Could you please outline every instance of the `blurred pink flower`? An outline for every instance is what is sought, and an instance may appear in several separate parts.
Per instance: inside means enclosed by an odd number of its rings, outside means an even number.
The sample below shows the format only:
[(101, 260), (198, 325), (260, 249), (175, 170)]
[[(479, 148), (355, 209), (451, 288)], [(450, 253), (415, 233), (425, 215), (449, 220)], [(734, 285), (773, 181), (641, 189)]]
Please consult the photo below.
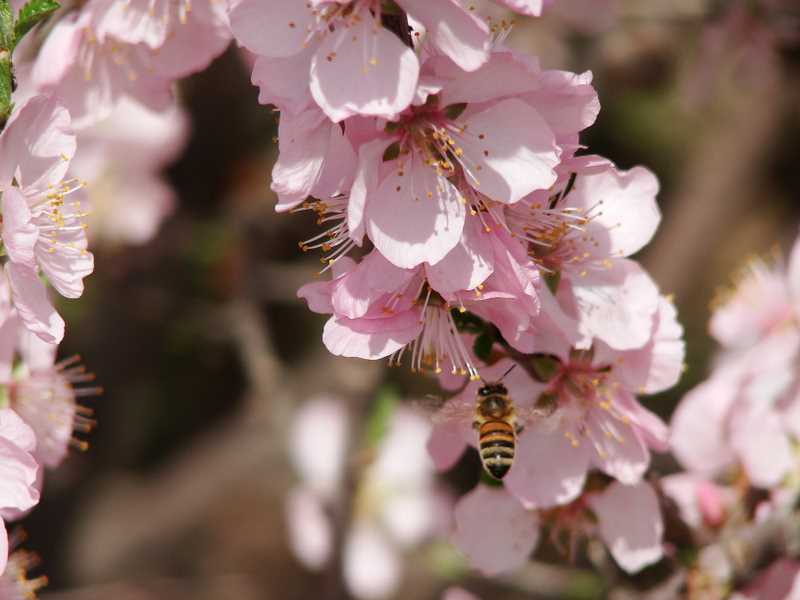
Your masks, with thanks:
[(130, 96), (155, 110), (167, 107), (171, 99), (170, 80), (155, 73), (149, 51), (144, 43), (137, 45), (122, 43), (109, 37), (99, 38), (94, 28), (98, 2), (89, 2), (80, 10), (67, 14), (56, 22), (39, 51), (30, 76), (34, 87), (41, 92), (53, 94), (69, 110), (74, 128), (80, 129), (107, 118), (123, 96)]
[(87, 251), (87, 240), (84, 226), (85, 208), (80, 200), (70, 196), (82, 187), (76, 180), (64, 179), (76, 149), (76, 140), (70, 129), (70, 114), (52, 98), (37, 95), (26, 101), (12, 116), (0, 137), (0, 188), (3, 214), (2, 237), (7, 256), (6, 271), (14, 305), (26, 326), (48, 343), (57, 343), (63, 338), (64, 323), (49, 301), (44, 283), (38, 277), (40, 270), (54, 288), (65, 297), (76, 298), (83, 293), (83, 278), (93, 271), (93, 255)]
[[(353, 513), (351, 528), (345, 535), (343, 562), (344, 576), (352, 595), (362, 599), (384, 598), (398, 586), (403, 570), (403, 552), (418, 545), (428, 536), (442, 528), (442, 518), (445, 513), (443, 499), (434, 489), (433, 469), (425, 453), (425, 443), (431, 427), (425, 419), (403, 408), (398, 408), (390, 420), (386, 434), (377, 447), (375, 459), (363, 472), (352, 497)], [(289, 438), (292, 442), (291, 455), (301, 476), (301, 483), (288, 495), (286, 507), (291, 547), (301, 562), (310, 568), (319, 569), (330, 559), (333, 541), (333, 527), (328, 512), (342, 497), (350, 426), (344, 403), (330, 398), (320, 398), (306, 403), (295, 420), (295, 430)]]
[(706, 479), (690, 473), (678, 473), (660, 478), (660, 486), (666, 496), (675, 502), (682, 520), (694, 530), (703, 530), (716, 528), (722, 525), (726, 518), (734, 500), (733, 492)]
[(709, 324), (710, 332), (721, 345), (733, 349), (745, 349), (770, 336), (788, 328), (797, 328), (798, 314), (800, 310), (800, 239), (793, 248), (788, 265), (780, 261), (772, 265), (761, 259), (753, 259), (738, 276), (735, 287), (719, 296), (715, 302), (715, 308)]
[(92, 9), (96, 34), (99, 40), (111, 39), (130, 45), (143, 44), (150, 52), (148, 59), (153, 71), (162, 77), (176, 79), (204, 69), (226, 49), (232, 37), (227, 18), (227, 0), (93, 0)]
[(161, 112), (155, 112), (127, 97), (121, 100), (108, 118), (81, 130), (78, 135), (78, 149), (70, 166), (70, 173), (87, 182), (86, 189), (91, 205), (88, 233), (91, 238), (113, 243), (142, 244), (151, 240), (156, 234), (163, 220), (174, 210), (175, 193), (159, 172), (177, 157), (184, 147), (188, 137), (188, 118), (178, 103)]

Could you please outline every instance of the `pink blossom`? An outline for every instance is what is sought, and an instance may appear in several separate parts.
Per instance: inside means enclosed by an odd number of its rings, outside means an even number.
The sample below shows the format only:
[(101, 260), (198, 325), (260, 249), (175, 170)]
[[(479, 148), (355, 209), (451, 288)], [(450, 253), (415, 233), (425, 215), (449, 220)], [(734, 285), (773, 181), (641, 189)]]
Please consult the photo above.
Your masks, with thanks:
[(183, 110), (176, 103), (163, 112), (156, 113), (128, 98), (123, 98), (108, 118), (82, 130), (79, 135), (79, 148), (70, 165), (70, 172), (86, 182), (86, 188), (92, 209), (88, 216), (90, 237), (113, 243), (143, 244), (153, 238), (162, 222), (175, 208), (175, 193), (158, 172), (176, 158), (185, 145), (188, 135), (188, 120)]
[[(77, 398), (98, 394), (100, 390), (96, 387), (80, 387), (76, 384), (94, 380), (94, 375), (86, 373), (85, 368), (76, 364), (77, 357), (55, 363), (57, 346), (43, 341), (23, 327), (18, 315), (11, 313), (0, 327), (0, 384), (7, 386), (11, 406), (32, 430), (36, 437), (37, 443), (33, 454), (37, 461), (45, 467), (54, 468), (63, 461), (70, 446), (85, 449), (86, 443), (73, 436), (74, 432), (89, 432), (93, 426), (92, 411), (77, 404)], [(20, 361), (15, 365), (15, 358)]]
[(671, 442), (675, 454), (684, 466), (704, 476), (712, 477), (737, 464), (743, 467), (753, 485), (768, 488), (777, 486), (796, 464), (791, 441), (794, 435), (792, 416), (797, 408), (796, 386), (796, 362), (800, 345), (800, 336), (797, 331), (787, 330), (763, 341), (749, 349), (724, 358), (710, 378), (692, 389), (682, 400), (672, 417)]
[(70, 130), (70, 117), (66, 110), (51, 98), (36, 95), (13, 114), (0, 138), (0, 153), (4, 158), (0, 170), (0, 189), (2, 195), (3, 228), (2, 237), (9, 260), (6, 269), (14, 304), (25, 325), (47, 342), (56, 343), (63, 337), (64, 323), (47, 298), (46, 289), (37, 274), (41, 271), (53, 287), (66, 298), (78, 298), (83, 292), (83, 278), (93, 271), (93, 257), (87, 250), (87, 242), (84, 226), (85, 209), (81, 201), (69, 196), (81, 187), (77, 181), (64, 178), (76, 149), (75, 137)]
[(471, 566), (490, 576), (496, 575), (516, 569), (525, 564), (538, 543), (540, 523), (549, 522), (554, 537), (565, 530), (575, 542), (577, 536), (599, 536), (621, 568), (633, 574), (663, 557), (662, 540), (664, 528), (656, 494), (650, 485), (644, 481), (630, 487), (614, 481), (602, 491), (589, 493), (569, 506), (542, 513), (528, 509), (504, 488), (480, 485), (463, 497), (456, 506), (455, 515), (456, 528), (453, 537), (455, 543), (468, 559)]
[(795, 322), (800, 306), (800, 240), (793, 249), (788, 266), (778, 262), (772, 265), (761, 259), (753, 259), (737, 277), (737, 285), (730, 291), (720, 294), (715, 303), (715, 309), (709, 324), (710, 332), (720, 344), (727, 348), (746, 348), (783, 329), (797, 327)]
[(160, 110), (168, 105), (171, 99), (170, 80), (155, 72), (153, 57), (145, 44), (126, 44), (109, 37), (98, 37), (95, 28), (97, 2), (89, 2), (80, 10), (66, 15), (57, 22), (43, 44), (32, 69), (31, 77), (34, 87), (41, 92), (52, 94), (69, 110), (74, 128), (80, 129), (107, 118), (121, 99), (128, 95), (155, 110)]
[(527, 244), (529, 253), (545, 272), (557, 282), (559, 301), (566, 312), (574, 317), (583, 340), (578, 346), (585, 347), (594, 337), (619, 350), (638, 348), (649, 340), (649, 324), (658, 308), (658, 289), (644, 270), (635, 262), (626, 258), (641, 249), (652, 237), (660, 221), (660, 214), (655, 199), (659, 184), (652, 172), (640, 167), (623, 172), (601, 157), (583, 157), (563, 163), (559, 182), (553, 190), (538, 192), (507, 209), (507, 219), (512, 231)]
[[(232, 3), (230, 14), (232, 28), (237, 40), (259, 56), (254, 69), (254, 82), (260, 85), (264, 96), (282, 95), (286, 84), (264, 75), (293, 71), (303, 87), (308, 86), (315, 101), (331, 120), (337, 122), (357, 114), (393, 118), (408, 107), (414, 97), (420, 69), (416, 53), (394, 34), (381, 26), (382, 8), (377, 0), (325, 1), (306, 3), (300, 0), (280, 0), (267, 4), (253, 0), (239, 0)], [(453, 60), (463, 69), (474, 70), (487, 60), (489, 47), (489, 29), (481, 20), (452, 0), (401, 0), (399, 5), (426, 28), (426, 41)], [(304, 94), (300, 88), (293, 85), (294, 92)]]
[(442, 596), (442, 600), (480, 600), (478, 597), (463, 589), (459, 587), (450, 587), (445, 590)]
[[(666, 366), (660, 362), (660, 346), (675, 343), (673, 338), (659, 339), (659, 330), (673, 328), (676, 322), (674, 313), (666, 301), (662, 301), (663, 309), (652, 327), (654, 342), (639, 350), (617, 352), (597, 341), (591, 351), (567, 351), (567, 346), (549, 348), (560, 361), (556, 374), (547, 385), (531, 381), (526, 396), (537, 398), (544, 393), (555, 402), (556, 410), (551, 416), (531, 425), (520, 437), (516, 463), (505, 480), (507, 488), (528, 506), (546, 507), (569, 502), (580, 494), (589, 468), (595, 467), (626, 485), (635, 485), (640, 481), (649, 463), (651, 449), (662, 451), (667, 449), (667, 429), (658, 417), (640, 405), (634, 395), (641, 390), (650, 393), (668, 388), (678, 380), (680, 368), (671, 368), (671, 361), (682, 363), (682, 351), (679, 355), (666, 354)], [(624, 367), (627, 361), (640, 365), (643, 371), (633, 371)], [(652, 375), (660, 371), (672, 372), (671, 378), (657, 378)], [(648, 387), (640, 386), (641, 381), (653, 381)], [(559, 460), (542, 460), (546, 456), (557, 456)], [(679, 336), (683, 333), (678, 327), (673, 334)]]
[[(507, 489), (528, 508), (545, 508), (569, 503), (581, 494), (589, 469), (597, 468), (626, 485), (635, 485), (640, 481), (649, 463), (651, 450), (667, 450), (667, 429), (660, 419), (639, 404), (634, 395), (639, 392), (654, 393), (672, 386), (678, 379), (683, 358), (682, 330), (677, 324), (674, 308), (663, 299), (661, 309), (651, 326), (652, 340), (641, 349), (619, 353), (598, 341), (590, 351), (575, 350), (559, 335), (541, 336), (538, 351), (552, 355), (553, 376), (548, 383), (533, 381), (522, 368), (511, 371), (504, 382), (519, 412), (529, 414), (527, 426), (518, 438), (514, 464), (504, 480)], [(471, 382), (443, 407), (428, 448), (438, 469), (450, 468), (468, 445), (476, 445), (476, 435), (470, 424), (479, 382)], [(490, 367), (475, 365), (485, 381), (499, 378), (512, 363), (502, 359)], [(530, 410), (536, 402), (554, 407), (552, 414), (544, 417)]]
[[(0, 469), (2, 473), (0, 489), (0, 511), (27, 511), (39, 502), (39, 492), (34, 485), (37, 477), (38, 466), (32, 454), (36, 446), (36, 439), (33, 432), (14, 411), (4, 407), (0, 412), (0, 453), (3, 457), (0, 461)], [(9, 548), (8, 537), (4, 525), (0, 519), (0, 573), (5, 572)]]
[(221, 54), (229, 44), (231, 37), (226, 10), (226, 2), (208, 0), (94, 0), (92, 8), (96, 34), (100, 40), (111, 39), (131, 45), (144, 44), (151, 52), (149, 61), (155, 72), (164, 77), (174, 79), (205, 69), (213, 59)]

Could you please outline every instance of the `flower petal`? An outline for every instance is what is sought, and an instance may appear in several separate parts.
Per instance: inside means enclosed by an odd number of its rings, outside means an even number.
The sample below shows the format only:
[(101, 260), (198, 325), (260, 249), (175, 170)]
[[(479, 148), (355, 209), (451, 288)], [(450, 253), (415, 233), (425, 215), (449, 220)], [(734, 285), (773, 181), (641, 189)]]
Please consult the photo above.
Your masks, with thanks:
[(437, 174), (433, 167), (427, 165), (414, 153), (410, 164), (401, 163), (387, 175), (375, 193), (370, 196), (366, 209), (367, 213), (366, 231), (375, 246), (390, 262), (401, 268), (412, 268), (424, 262), (434, 265), (444, 258), (460, 241), (467, 211), (458, 191), (448, 180)]
[(651, 486), (646, 481), (629, 487), (615, 481), (599, 494), (591, 494), (587, 500), (598, 518), (600, 536), (621, 568), (629, 573), (634, 573), (662, 558), (663, 554), (662, 541), (664, 528), (657, 497)]
[(58, 343), (63, 339), (65, 324), (63, 320), (55, 310), (48, 297), (46, 288), (33, 269), (9, 262), (5, 266), (12, 292), (12, 299), (21, 319), (27, 328), (47, 343)]
[(526, 562), (538, 543), (539, 537), (539, 521), (535, 512), (528, 511), (512, 496), (502, 488), (479, 485), (460, 499), (454, 510), (456, 527), (452, 540), (467, 557), (471, 566), (488, 576), (492, 576), (518, 568)]
[(355, 23), (348, 27), (342, 27), (327, 35), (312, 59), (310, 89), (315, 100), (332, 121), (338, 122), (355, 115), (375, 116), (392, 119), (412, 103), (419, 75), (419, 62), (413, 50), (405, 45), (393, 34), (382, 27), (376, 26), (374, 18), (367, 9), (358, 14), (351, 17)]

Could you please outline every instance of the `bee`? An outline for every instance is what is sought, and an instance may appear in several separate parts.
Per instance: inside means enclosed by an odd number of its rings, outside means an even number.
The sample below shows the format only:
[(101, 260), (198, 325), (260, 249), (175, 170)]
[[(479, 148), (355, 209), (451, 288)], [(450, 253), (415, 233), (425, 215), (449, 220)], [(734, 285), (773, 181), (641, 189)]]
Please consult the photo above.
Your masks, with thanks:
[(477, 435), (477, 445), (482, 465), (487, 474), (497, 480), (502, 480), (508, 473), (513, 465), (517, 444), (517, 436), (523, 431), (524, 425), (536, 418), (547, 416), (550, 411), (543, 410), (537, 403), (533, 406), (516, 407), (503, 380), (515, 368), (515, 363), (497, 381), (486, 381), (481, 378), (481, 385), (473, 400), (445, 403), (433, 417), (436, 422), (469, 421)]
[(521, 427), (517, 422), (516, 411), (507, 389), (501, 380), (494, 382), (484, 382), (476, 394), (473, 427), (478, 435), (478, 447), (481, 461), (484, 468), (489, 475), (498, 480), (503, 479), (512, 466), (515, 454), (517, 434), (521, 432)]

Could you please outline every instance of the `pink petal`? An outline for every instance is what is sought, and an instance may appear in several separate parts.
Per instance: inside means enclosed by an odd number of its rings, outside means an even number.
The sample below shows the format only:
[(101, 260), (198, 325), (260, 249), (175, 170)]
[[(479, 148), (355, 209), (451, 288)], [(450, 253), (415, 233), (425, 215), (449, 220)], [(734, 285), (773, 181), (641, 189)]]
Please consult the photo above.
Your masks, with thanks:
[(282, 113), (298, 114), (308, 108), (313, 101), (308, 85), (311, 56), (313, 55), (313, 46), (303, 51), (287, 58), (274, 58), (258, 57), (253, 68), (252, 83), (260, 88), (258, 103), (276, 105)]
[(396, 589), (400, 582), (402, 567), (400, 558), (385, 536), (379, 529), (368, 522), (356, 522), (350, 531), (344, 547), (343, 566), (345, 581), (349, 590), (355, 597), (367, 600), (387, 597)]
[(731, 419), (731, 445), (741, 461), (753, 485), (764, 488), (770, 488), (777, 485), (794, 469), (796, 462), (790, 441), (784, 428), (784, 423), (779, 414), (763, 406), (757, 405), (753, 402), (737, 406)]
[(70, 128), (70, 114), (55, 99), (44, 96), (34, 96), (25, 103), (7, 125), (0, 140), (0, 153), (4, 158), (0, 167), (0, 187), (5, 187), (13, 176), (24, 193), (30, 190), (44, 193), (49, 186), (58, 184), (64, 177), (69, 167), (69, 163), (76, 150), (76, 139)]
[(559, 138), (575, 134), (593, 124), (601, 110), (597, 93), (592, 84), (592, 72), (578, 74), (566, 71), (548, 70), (542, 72), (538, 79), (538, 89), (521, 97), (536, 109), (550, 126)]
[(17, 413), (7, 407), (0, 410), (0, 438), (4, 439), (10, 442), (15, 446), (27, 452), (33, 452), (36, 447), (36, 438), (32, 429), (21, 419)]
[(479, 485), (461, 499), (455, 507), (455, 515), (456, 528), (452, 539), (462, 553), (466, 555), (470, 565), (488, 576), (494, 576), (520, 567), (526, 562), (539, 541), (539, 522), (536, 513), (525, 510), (520, 503), (503, 489), (483, 485)]
[(530, 16), (540, 16), (545, 5), (550, 2), (547, 0), (494, 0), (497, 2), (518, 13)]
[(12, 299), (21, 319), (27, 328), (47, 343), (58, 343), (63, 339), (65, 325), (63, 320), (53, 307), (48, 297), (46, 288), (33, 269), (9, 262), (5, 266), (12, 292)]
[(463, 151), (462, 164), (466, 165), (468, 183), (478, 191), (494, 200), (510, 204), (518, 201), (524, 196), (537, 189), (547, 189), (558, 179), (554, 169), (559, 162), (560, 153), (555, 143), (555, 137), (548, 125), (534, 108), (517, 99), (507, 99), (499, 102), (480, 112), (462, 118), (460, 122), (463, 132), (453, 134), (457, 144)]
[(442, 423), (437, 423), (429, 438), (426, 446), (429, 454), (437, 470), (442, 471), (446, 471), (456, 464), (467, 448), (467, 444), (464, 440), (462, 430), (462, 424), (454, 421)]
[(476, 216), (467, 216), (461, 239), (457, 245), (440, 261), (435, 265), (426, 267), (426, 273), (429, 284), (437, 291), (444, 295), (463, 290), (473, 290), (490, 276), (494, 269), (494, 253), (489, 233), (485, 231), (480, 219)]
[(2, 236), (5, 249), (10, 261), (33, 268), (35, 266), (34, 247), (38, 239), (39, 229), (31, 222), (32, 216), (26, 199), (17, 187), (11, 187), (2, 192)]
[(684, 368), (685, 346), (683, 339), (683, 329), (677, 319), (677, 313), (674, 305), (662, 296), (659, 301), (659, 307), (653, 326), (652, 337), (643, 348), (623, 352), (614, 365), (614, 372), (624, 383), (627, 388), (637, 393), (656, 393), (674, 386), (679, 380)]
[(490, 47), (489, 30), (485, 23), (463, 7), (454, 0), (440, 0), (436, 3), (425, 0), (398, 0), (398, 4), (425, 26), (426, 40), (431, 42), (438, 50), (447, 56), (465, 71), (475, 71), (487, 61)]
[(327, 499), (332, 499), (338, 494), (345, 465), (348, 437), (350, 433), (349, 415), (344, 404), (336, 399), (327, 396), (323, 396), (306, 401), (294, 416), (289, 445), (290, 450), (289, 455), (295, 468), (305, 485), (317, 495)]
[(11, 314), (4, 319), (0, 325), (0, 384), (8, 384), (11, 380), (12, 369), (14, 360), (15, 351), (21, 325), (20, 321), (16, 314)]
[(78, 229), (59, 232), (59, 241), (64, 247), (50, 253), (52, 246), (40, 238), (36, 251), (38, 262), (43, 273), (52, 287), (65, 297), (70, 298), (77, 298), (82, 295), (84, 287), (83, 278), (91, 274), (94, 267), (94, 256), (86, 250), (88, 243), (85, 229)]
[(382, 137), (363, 144), (359, 147), (356, 171), (350, 193), (347, 211), (348, 226), (351, 238), (356, 244), (361, 245), (365, 231), (365, 214), (368, 195), (374, 194), (378, 186), (380, 171), (378, 167), (382, 161), (382, 157), (386, 149), (391, 142)]
[(650, 455), (646, 446), (634, 428), (604, 413), (600, 414), (600, 409), (594, 409), (587, 421), (588, 428), (595, 450), (592, 459), (593, 464), (608, 475), (627, 485), (637, 484), (642, 478), (650, 463)]
[(675, 455), (684, 467), (705, 474), (712, 475), (734, 461), (734, 455), (726, 440), (728, 414), (737, 397), (739, 389), (739, 380), (730, 373), (720, 371), (713, 377), (697, 386), (684, 396), (673, 415), (671, 422), (671, 446)]
[(461, 588), (451, 587), (446, 589), (442, 596), (441, 600), (480, 600), (478, 597)]
[(349, 27), (341, 27), (333, 33), (328, 33), (311, 61), (311, 93), (315, 100), (332, 121), (337, 122), (354, 115), (376, 116), (392, 119), (410, 105), (413, 99), (419, 73), (419, 63), (415, 53), (394, 35), (382, 27), (376, 26), (369, 10), (363, 10), (351, 18), (360, 20)]
[(590, 461), (586, 444), (574, 447), (560, 429), (550, 432), (540, 428), (530, 428), (519, 437), (514, 464), (504, 480), (507, 489), (528, 508), (546, 508), (569, 503), (580, 495), (584, 485)]
[(417, 311), (407, 311), (394, 316), (381, 319), (354, 319), (332, 317), (326, 324), (323, 331), (323, 342), (330, 352), (335, 355), (349, 357), (356, 357), (374, 360), (386, 357), (397, 351), (419, 335), (422, 328)]
[(316, 22), (306, 2), (294, 0), (271, 0), (267, 2), (260, 0), (232, 0), (229, 11), (231, 30), (238, 41), (256, 54), (273, 58), (288, 57), (300, 52), (304, 47), (309, 28)]
[(628, 259), (619, 259), (610, 262), (607, 269), (588, 270), (585, 275), (571, 278), (572, 292), (576, 300), (580, 317), (579, 329), (586, 338), (598, 338), (616, 350), (628, 350), (644, 346), (650, 338), (654, 316), (659, 307), (659, 290), (646, 271), (637, 263)]
[(279, 157), (273, 168), (271, 189), (278, 194), (280, 199), (279, 210), (288, 210), (305, 200), (319, 179), (330, 139), (332, 126), (318, 109), (313, 108), (295, 116), (290, 113), (281, 115), (279, 126)]
[(629, 573), (634, 573), (660, 560), (663, 555), (662, 542), (664, 527), (656, 494), (648, 483), (644, 482), (631, 486), (627, 486), (614, 482), (599, 494), (593, 494), (588, 497), (589, 503), (598, 518), (600, 536), (621, 568)]
[(332, 300), (334, 312), (337, 316), (342, 316), (353, 319), (365, 316), (375, 301), (387, 294), (402, 292), (416, 272), (399, 268), (388, 262), (378, 251), (374, 250), (368, 255), (344, 277), (338, 280), (334, 286)]
[(33, 334), (28, 330), (23, 328), (19, 329), (20, 324), (17, 320), (18, 334), (18, 348), (20, 356), (27, 367), (32, 371), (51, 371), (54, 364), (58, 346), (54, 344), (47, 343), (37, 336)]
[(0, 508), (5, 509), (28, 510), (39, 502), (39, 492), (34, 486), (39, 467), (31, 454), (17, 446), (7, 439), (0, 437)]
[(578, 208), (594, 216), (587, 227), (587, 232), (592, 238), (592, 247), (588, 248), (596, 256), (629, 256), (644, 247), (652, 238), (660, 222), (661, 216), (656, 200), (659, 189), (658, 180), (652, 172), (642, 167), (636, 167), (628, 171), (623, 171), (611, 167), (599, 172), (579, 175), (565, 205)]
[(796, 302), (800, 299), (800, 236), (793, 246), (788, 262), (787, 277), (789, 284), (789, 286)]
[(288, 542), (292, 551), (301, 563), (310, 569), (317, 570), (321, 569), (328, 561), (332, 552), (333, 544), (333, 529), (321, 499), (309, 490), (302, 488), (297, 488), (289, 491), (286, 498), (285, 507), (288, 535)]
[(423, 67), (424, 71), (441, 80), (446, 82), (439, 96), (440, 105), (445, 106), (461, 103), (477, 104), (523, 94), (538, 89), (539, 85), (538, 81), (541, 71), (537, 60), (527, 55), (507, 50), (496, 50), (491, 53), (488, 61), (478, 70), (468, 72), (461, 69), (446, 57), (432, 57), (425, 61)]
[(401, 268), (412, 268), (424, 262), (434, 265), (444, 258), (458, 243), (461, 238), (466, 214), (465, 206), (457, 189), (414, 153), (410, 164), (397, 161), (398, 165), (383, 181), (378, 189), (369, 199), (367, 206), (367, 233), (375, 246), (389, 261)]

